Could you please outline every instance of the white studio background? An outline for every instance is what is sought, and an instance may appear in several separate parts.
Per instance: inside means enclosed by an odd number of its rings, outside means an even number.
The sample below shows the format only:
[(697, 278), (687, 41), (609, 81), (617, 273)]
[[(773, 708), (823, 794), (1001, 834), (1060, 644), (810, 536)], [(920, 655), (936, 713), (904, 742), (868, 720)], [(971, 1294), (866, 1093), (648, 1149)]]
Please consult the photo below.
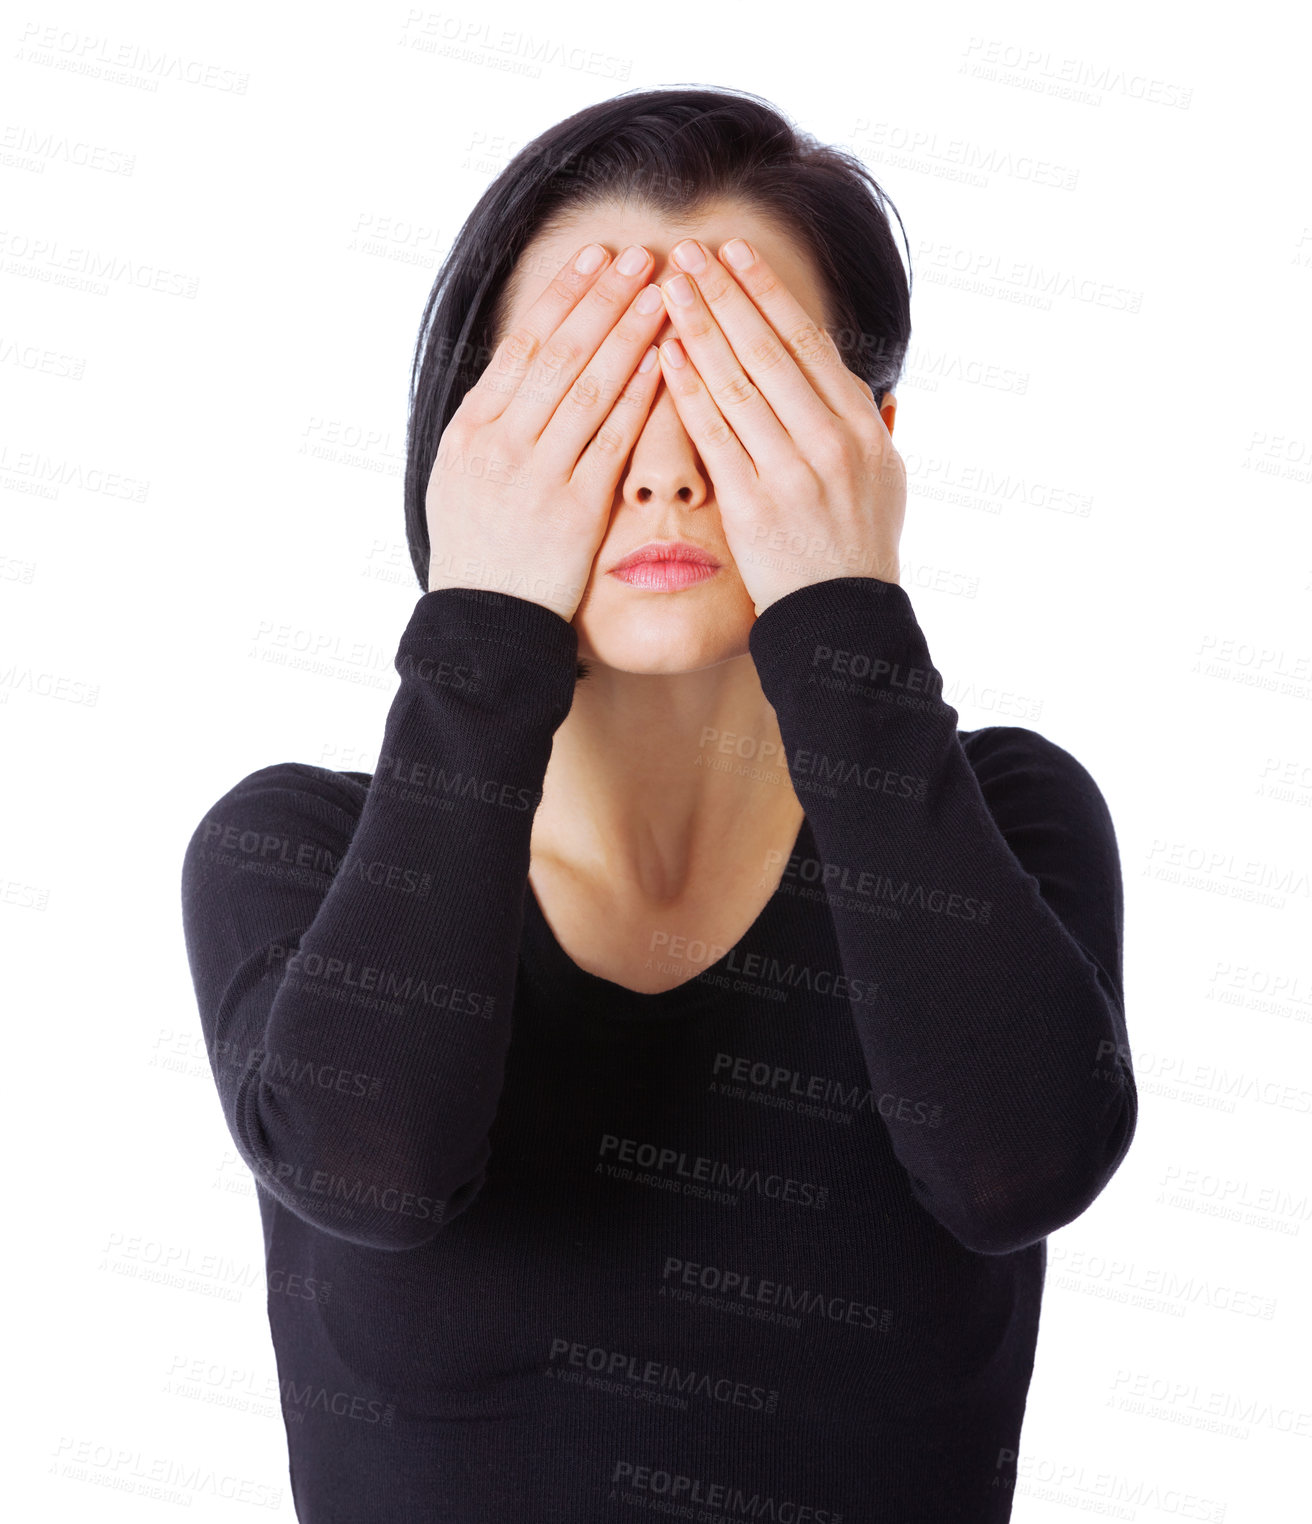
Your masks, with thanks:
[(1116, 824), (1126, 885), (1126, 1009), (1142, 1107), (1135, 1145), (1101, 1198), (1049, 1243), (1049, 1274), (1013, 1518), (1047, 1524), (1084, 1514), (1273, 1524), (1303, 1516), (1312, 1409), (1307, 1380), (1312, 973), (1308, 968), (1312, 778), (1312, 416), (1307, 379), (1312, 243), (1304, 87), (1307, 49), (1272, 3), (1217, 14), (1119, 1), (1068, 15), (1037, 4), (967, 7), (492, 7), (99, 4), (32, 0), (3, 20), (0, 182), (0, 471), (5, 821), (0, 890), (11, 1058), (11, 1494), (24, 1518), (293, 1518), (253, 1182), (228, 1137), (206, 1060), (182, 937), (178, 877), (188, 836), (218, 795), (251, 770), (282, 759), (372, 771), (395, 681), (394, 648), (420, 592), (405, 551), (401, 495), (408, 373), (420, 314), (439, 263), (472, 205), (521, 145), (581, 106), (630, 89), (689, 84), (745, 88), (867, 161), (905, 219), (914, 273), (912, 346), (895, 427), (910, 481), (902, 576), (963, 726), (1026, 724), (1075, 753), (1102, 787)]

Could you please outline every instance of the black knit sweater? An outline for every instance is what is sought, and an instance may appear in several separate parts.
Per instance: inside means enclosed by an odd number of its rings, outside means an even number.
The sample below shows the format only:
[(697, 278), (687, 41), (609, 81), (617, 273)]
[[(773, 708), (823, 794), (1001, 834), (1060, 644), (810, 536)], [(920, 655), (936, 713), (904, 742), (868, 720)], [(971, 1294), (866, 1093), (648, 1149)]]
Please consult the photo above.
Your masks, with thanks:
[(1122, 1000), (1122, 885), (1114, 828), (1099, 788), (1071, 754), (1031, 730), (1004, 725), (960, 733), (904, 588), (848, 576), (797, 590), (764, 610), (749, 644), (806, 815), (778, 890), (743, 939), (675, 988), (642, 995), (584, 971), (558, 945), (528, 884), (531, 828), (556, 731), (574, 696), (577, 632), (553, 611), (508, 594), (451, 589), (421, 595), (398, 646), (399, 681), (373, 776), (287, 761), (249, 774), (205, 812), (184, 854), (183, 926), (202, 1025), (227, 1128), (259, 1184), (275, 1348), (297, 1514), (304, 1524), (601, 1524), (645, 1514), (739, 1524), (977, 1524), (1009, 1518), (1045, 1268), (1045, 1236), (1078, 1216), (1106, 1186), (1133, 1139), (1137, 1105)]

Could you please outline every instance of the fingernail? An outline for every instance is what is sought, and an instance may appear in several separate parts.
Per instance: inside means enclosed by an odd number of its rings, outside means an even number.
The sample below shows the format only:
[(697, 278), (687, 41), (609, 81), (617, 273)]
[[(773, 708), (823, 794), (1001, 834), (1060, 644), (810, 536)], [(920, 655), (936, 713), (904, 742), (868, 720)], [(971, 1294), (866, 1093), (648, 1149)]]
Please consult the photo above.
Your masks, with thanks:
[(706, 262), (705, 256), (698, 242), (694, 240), (683, 240), (672, 251), (675, 262), (683, 269), (697, 274), (705, 268)]
[(575, 269), (580, 273), (588, 274), (593, 273), (600, 268), (606, 257), (604, 248), (596, 243), (586, 246), (578, 255), (575, 262)]
[(627, 248), (620, 257), (616, 267), (621, 274), (628, 275), (635, 275), (643, 269), (646, 263), (647, 255), (644, 248), (634, 245)]
[(755, 258), (755, 254), (750, 245), (740, 238), (735, 237), (726, 244), (722, 252), (724, 258), (733, 268), (740, 269), (748, 268)]
[(686, 276), (679, 275), (664, 283), (663, 290), (667, 292), (676, 306), (685, 307), (692, 305), (693, 301), (693, 295), (692, 286)]

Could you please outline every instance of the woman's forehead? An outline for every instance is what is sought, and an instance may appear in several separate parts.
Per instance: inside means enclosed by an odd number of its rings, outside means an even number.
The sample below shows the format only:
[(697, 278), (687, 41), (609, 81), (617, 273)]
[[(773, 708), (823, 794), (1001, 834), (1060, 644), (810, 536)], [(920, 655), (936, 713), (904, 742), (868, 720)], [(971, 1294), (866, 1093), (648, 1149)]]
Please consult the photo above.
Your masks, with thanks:
[(614, 257), (631, 242), (644, 245), (655, 261), (649, 280), (658, 284), (679, 271), (669, 255), (682, 238), (695, 237), (714, 254), (730, 237), (744, 236), (815, 319), (827, 324), (827, 300), (822, 280), (809, 255), (774, 218), (738, 202), (716, 202), (695, 216), (669, 215), (631, 203), (609, 203), (581, 209), (538, 233), (523, 250), (509, 278), (505, 312), (514, 317), (527, 309), (576, 250), (589, 242), (600, 242)]

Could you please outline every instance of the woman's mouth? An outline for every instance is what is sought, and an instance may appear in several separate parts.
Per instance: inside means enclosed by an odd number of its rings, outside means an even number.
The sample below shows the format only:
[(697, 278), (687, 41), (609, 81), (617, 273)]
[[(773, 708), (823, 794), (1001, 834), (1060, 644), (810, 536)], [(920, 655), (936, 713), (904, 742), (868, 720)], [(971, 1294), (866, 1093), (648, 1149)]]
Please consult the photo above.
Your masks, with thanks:
[(713, 578), (721, 568), (714, 556), (698, 547), (682, 541), (650, 542), (624, 558), (611, 568), (609, 574), (631, 586), (656, 591), (675, 591)]

